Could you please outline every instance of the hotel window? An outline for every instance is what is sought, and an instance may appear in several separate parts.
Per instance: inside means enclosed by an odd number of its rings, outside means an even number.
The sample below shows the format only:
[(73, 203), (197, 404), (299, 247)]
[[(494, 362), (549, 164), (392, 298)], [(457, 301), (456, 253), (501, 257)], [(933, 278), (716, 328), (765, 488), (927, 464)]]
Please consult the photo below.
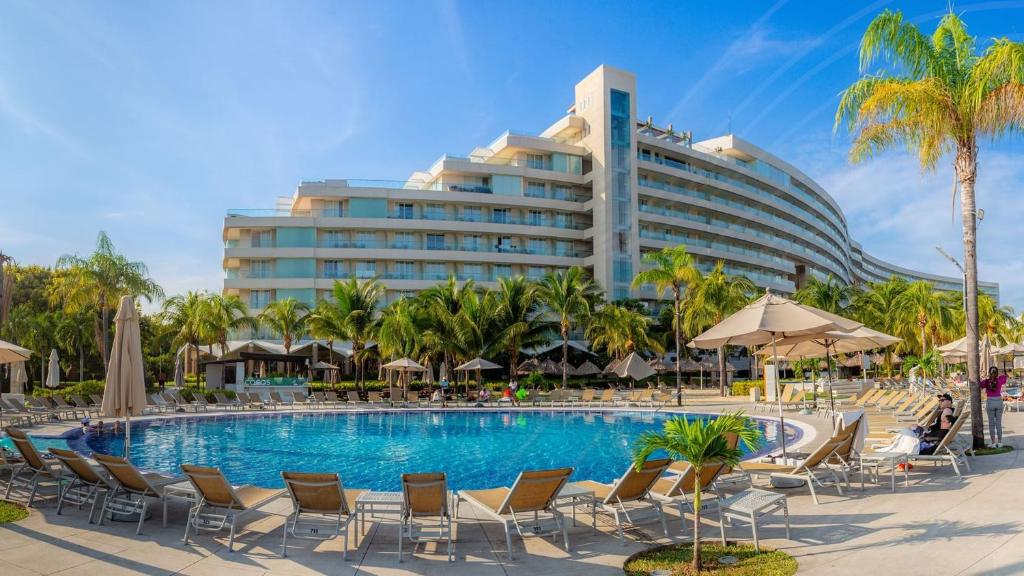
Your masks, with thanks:
[(343, 217), (342, 202), (340, 201), (332, 201), (324, 201), (322, 212), (323, 217)]
[(553, 194), (553, 199), (564, 200), (572, 200), (572, 189), (570, 186), (562, 185), (554, 185)]
[(543, 211), (531, 210), (529, 212), (528, 223), (529, 225), (540, 226), (544, 224)]
[(545, 169), (545, 159), (544, 155), (538, 154), (527, 154), (527, 167), (537, 169)]
[(572, 256), (573, 254), (572, 242), (560, 240), (556, 242), (556, 255), (561, 256)]
[(479, 235), (463, 235), (463, 245), (462, 249), (469, 251), (479, 251), (482, 246), (482, 237)]
[(341, 248), (344, 244), (344, 234), (339, 231), (324, 231), (321, 240), (321, 246), (327, 248)]
[(251, 247), (258, 248), (268, 248), (273, 247), (273, 231), (269, 230), (255, 230), (251, 232)]
[(493, 266), (494, 278), (496, 280), (500, 278), (507, 278), (512, 276), (512, 266), (504, 264), (497, 264)]
[(362, 261), (356, 263), (356, 277), (362, 279), (375, 277), (376, 273), (376, 261)]
[(273, 275), (273, 264), (271, 260), (250, 260), (250, 267), (249, 276), (252, 278), (271, 278)]
[(393, 272), (394, 278), (401, 279), (413, 279), (414, 271), (414, 262), (400, 261), (393, 264)]
[(481, 207), (477, 206), (467, 206), (463, 208), (463, 220), (473, 222), (480, 222), (482, 219), (482, 212)]
[(444, 243), (444, 234), (427, 234), (426, 239), (426, 248), (429, 250), (442, 250), (445, 248)]
[(376, 232), (357, 232), (357, 247), (362, 248), (376, 248)]
[(432, 280), (443, 280), (448, 278), (447, 266), (445, 263), (433, 262), (429, 262), (425, 264), (425, 279)]
[(647, 149), (641, 149), (640, 152), (640, 159), (646, 161), (651, 161), (652, 159), (651, 155), (651, 151)]
[(409, 203), (400, 203), (395, 205), (395, 217), (399, 219), (414, 219), (414, 212), (413, 204)]
[(424, 217), (427, 219), (442, 220), (446, 218), (446, 211), (444, 205), (440, 204), (428, 204), (424, 212)]
[(392, 248), (399, 249), (410, 249), (414, 247), (415, 242), (413, 233), (407, 232), (395, 232)]
[(507, 252), (513, 249), (512, 241), (511, 237), (507, 236), (501, 236), (497, 238), (496, 247), (497, 252)]
[(531, 280), (538, 280), (542, 279), (545, 275), (546, 271), (544, 267), (538, 266), (530, 266), (527, 271), (527, 278)]
[(509, 222), (509, 210), (504, 208), (493, 208), (492, 211), (492, 222), (504, 224)]
[(482, 264), (463, 264), (463, 275), (465, 279), (481, 280), (483, 279)]
[(272, 300), (272, 290), (250, 290), (250, 300), (249, 307), (253, 309), (261, 309), (266, 307)]
[(562, 228), (567, 228), (571, 227), (571, 216), (567, 213), (559, 212), (555, 214), (555, 226)]
[(526, 196), (531, 197), (540, 198), (544, 198), (546, 195), (546, 188), (544, 183), (540, 182), (527, 182)]
[(339, 260), (326, 260), (324, 263), (323, 272), (324, 278), (339, 278), (343, 277), (343, 261)]
[(530, 254), (545, 254), (547, 251), (547, 241), (541, 238), (530, 238), (528, 244)]

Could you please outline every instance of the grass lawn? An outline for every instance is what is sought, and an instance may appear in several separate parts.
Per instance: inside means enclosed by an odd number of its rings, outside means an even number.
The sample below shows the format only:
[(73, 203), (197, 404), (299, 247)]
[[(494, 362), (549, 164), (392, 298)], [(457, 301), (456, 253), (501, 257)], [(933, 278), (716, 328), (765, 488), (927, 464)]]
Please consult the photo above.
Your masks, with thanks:
[[(764, 550), (758, 555), (752, 545), (733, 545), (724, 547), (719, 544), (702, 544), (701, 551), (703, 565), (700, 575), (741, 576), (789, 576), (797, 573), (798, 566), (797, 561), (784, 552)], [(668, 570), (672, 576), (696, 576), (690, 564), (692, 560), (692, 548), (688, 543), (654, 548), (631, 557), (623, 567), (627, 576), (649, 576), (654, 570)], [(724, 556), (734, 556), (738, 561), (732, 564), (720, 564), (717, 559)]]
[(28, 511), (22, 506), (12, 503), (0, 500), (0, 524), (18, 521), (28, 517)]
[(986, 447), (974, 451), (977, 456), (993, 455), (998, 454), (1002, 454), (1010, 452), (1013, 450), (1013, 447), (1004, 445), (1004, 446), (997, 448)]

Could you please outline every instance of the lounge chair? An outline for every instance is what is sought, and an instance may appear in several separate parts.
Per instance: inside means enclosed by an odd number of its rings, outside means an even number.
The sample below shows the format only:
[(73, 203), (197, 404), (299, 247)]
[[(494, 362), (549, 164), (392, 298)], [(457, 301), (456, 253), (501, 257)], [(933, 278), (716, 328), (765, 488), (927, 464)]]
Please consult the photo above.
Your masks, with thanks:
[[(762, 401), (755, 404), (754, 411), (763, 411), (768, 412), (779, 405), (779, 399), (770, 400), (766, 397)], [(791, 384), (785, 384), (779, 395), (781, 398), (784, 405), (791, 400), (794, 394), (795, 386)]]
[(599, 398), (597, 398), (596, 403), (601, 406), (605, 406), (610, 405), (614, 406), (615, 402), (615, 396), (616, 390), (613, 388), (608, 388), (603, 390)]
[(221, 531), (226, 525), (230, 526), (228, 552), (233, 552), (233, 544), (237, 521), (279, 496), (285, 491), (278, 489), (269, 489), (250, 486), (243, 486), (236, 489), (230, 485), (218, 468), (183, 464), (181, 468), (195, 489), (199, 501), (189, 510), (185, 534), (183, 541), (187, 546), (191, 530)]
[(39, 421), (39, 415), (30, 411), (19, 403), (11, 402), (6, 399), (0, 398), (0, 408), (2, 408), (2, 417), (7, 420), (12, 425), (21, 425), (32, 426), (34, 422)]
[(238, 398), (228, 398), (223, 392), (215, 392), (214, 395), (218, 407), (228, 410), (232, 408), (239, 409), (243, 408)]
[(365, 404), (360, 398), (358, 391), (352, 390), (347, 391), (347, 398), (348, 404), (353, 406), (361, 404)]
[(141, 473), (128, 459), (94, 452), (93, 457), (107, 472), (115, 482), (114, 488), (109, 491), (104, 501), (99, 523), (103, 525), (103, 516), (105, 512), (124, 516), (139, 514), (136, 534), (141, 534), (142, 525), (146, 517), (150, 499), (157, 499), (163, 506), (163, 526), (166, 527), (167, 513), (167, 499), (164, 491), (165, 487), (183, 482), (184, 477), (173, 477), (152, 473)]
[(147, 408), (158, 413), (168, 411), (169, 407), (160, 395), (156, 394), (148, 394), (146, 400)]
[(328, 402), (325, 393), (320, 391), (314, 391), (311, 395), (311, 402), (315, 403), (320, 407), (326, 407)]
[(192, 394), (194, 400), (190, 403), (196, 413), (201, 408), (204, 412), (208, 411), (209, 405), (206, 399), (204, 391), (197, 391)]
[(87, 415), (99, 415), (100, 410), (100, 406), (92, 404), (81, 395), (72, 395), (72, 400), (77, 407), (86, 411)]
[(964, 423), (967, 419), (964, 412), (956, 418), (944, 437), (940, 440), (932, 454), (910, 454), (907, 459), (911, 462), (917, 462), (950, 463), (958, 478), (963, 478), (960, 469), (961, 464), (970, 472), (970, 466), (966, 456), (966, 449), (956, 443), (957, 436)]
[(763, 462), (742, 462), (739, 467), (748, 474), (774, 476), (802, 480), (807, 484), (815, 504), (819, 503), (814, 486), (815, 484), (824, 487), (823, 479), (825, 475), (831, 478), (840, 496), (843, 494), (840, 480), (835, 471), (827, 465), (827, 460), (846, 439), (830, 437), (805, 459), (794, 466), (782, 464)]
[(161, 394), (168, 406), (172, 407), (172, 411), (180, 411), (184, 412), (188, 410), (189, 407), (193, 407), (189, 403), (185, 402), (180, 395), (169, 392), (165, 392)]
[(54, 448), (49, 448), (49, 452), (56, 458), (68, 473), (62, 478), (63, 487), (60, 491), (56, 514), (60, 515), (65, 501), (78, 506), (90, 505), (88, 523), (93, 523), (93, 517), (102, 491), (104, 498), (112, 485), (108, 479), (102, 476), (80, 455), (74, 451)]
[(336, 407), (340, 405), (341, 401), (336, 392), (332, 391), (328, 391), (324, 393), (326, 403)]
[(634, 524), (631, 514), (643, 508), (652, 508), (661, 524), (666, 537), (668, 537), (668, 530), (662, 507), (662, 501), (652, 496), (650, 492), (654, 485), (673, 462), (669, 459), (652, 459), (645, 461), (640, 471), (632, 464), (621, 477), (612, 484), (605, 484), (593, 481), (585, 481), (574, 483), (575, 486), (593, 491), (600, 507), (614, 517), (620, 541), (625, 545), (623, 526), (627, 523)]
[(32, 396), (24, 396), (28, 411), (47, 417), (45, 418), (48, 420), (55, 419), (60, 421), (60, 411), (56, 410), (48, 403), (43, 401), (41, 398)]
[(310, 402), (311, 396), (308, 396), (299, 391), (291, 391), (292, 408), (303, 405), (310, 406)]
[(407, 538), (414, 544), (425, 540), (423, 536), (414, 533), (417, 518), (436, 518), (438, 523), (421, 525), (420, 528), (436, 529), (437, 537), (429, 540), (443, 541), (447, 539), (447, 553), (449, 562), (453, 561), (452, 550), (452, 520), (449, 507), (452, 494), (447, 489), (446, 477), (443, 472), (431, 473), (403, 474), (402, 479), (403, 502), (401, 516), (401, 528), (399, 538), (399, 562), (403, 561), (403, 541)]
[[(46, 483), (51, 483), (59, 490), (60, 467), (55, 463), (46, 461), (38, 451), (24, 432), (9, 425), (5, 430), (21, 457), (21, 462), (14, 470), (8, 484), (4, 499), (8, 498), (13, 488), (17, 484), (23, 485), (30, 490), (27, 506), (32, 507), (35, 496), (41, 484)], [(23, 475), (28, 478), (18, 480)]]
[(591, 405), (595, 398), (596, 392), (597, 391), (591, 388), (587, 388), (582, 391), (581, 397), (573, 399), (573, 404), (586, 405)]
[(366, 490), (345, 490), (337, 473), (318, 473), (282, 472), (287, 491), (293, 505), (293, 512), (286, 518), (282, 543), (282, 556), (287, 556), (287, 542), (289, 533), (296, 539), (327, 540), (340, 536), (343, 540), (343, 560), (347, 560), (348, 544), (348, 526), (356, 517), (353, 506), (355, 499)]
[[(537, 535), (552, 535), (561, 532), (566, 550), (569, 551), (569, 539), (563, 515), (555, 506), (555, 500), (573, 472), (572, 467), (559, 469), (521, 472), (511, 488), (505, 487), (481, 490), (464, 490), (459, 492), (459, 498), (456, 503), (456, 519), (458, 515), (458, 504), (464, 500), (473, 504), (488, 517), (504, 524), (509, 559), (512, 559), (511, 533), (514, 527), (521, 537), (525, 537), (524, 531)], [(544, 531), (538, 520), (538, 514), (543, 512), (550, 515), (554, 526), (551, 530)], [(520, 524), (520, 518), (531, 518), (529, 527), (525, 527)]]
[(277, 391), (270, 391), (270, 397), (271, 401), (275, 406), (284, 405), (291, 407), (294, 407), (294, 400), (289, 397), (285, 397)]
[[(656, 481), (650, 492), (653, 497), (677, 505), (684, 534), (686, 531), (685, 510), (694, 511), (687, 494), (694, 494), (696, 476), (695, 469), (688, 463), (674, 462), (668, 470), (676, 474), (666, 475)], [(712, 491), (717, 499), (721, 499), (721, 495), (717, 489), (715, 482), (721, 475), (731, 472), (731, 468), (722, 463), (709, 463), (702, 466), (700, 480), (701, 493)]]
[(77, 406), (70, 404), (60, 395), (53, 395), (50, 399), (54, 404), (55, 409), (66, 415), (71, 414), (73, 418), (77, 418), (80, 413), (83, 418), (88, 416), (88, 411)]
[(368, 398), (367, 402), (370, 404), (377, 405), (384, 404), (387, 402), (379, 391), (370, 391), (366, 393)]

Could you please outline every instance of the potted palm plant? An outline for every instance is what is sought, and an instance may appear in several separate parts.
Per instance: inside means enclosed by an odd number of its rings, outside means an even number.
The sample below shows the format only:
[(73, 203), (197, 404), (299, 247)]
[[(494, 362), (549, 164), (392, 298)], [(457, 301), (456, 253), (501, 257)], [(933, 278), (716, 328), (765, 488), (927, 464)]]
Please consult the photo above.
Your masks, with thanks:
[[(694, 469), (695, 479), (693, 504), (694, 514), (692, 566), (695, 573), (699, 573), (701, 562), (701, 487), (700, 482), (702, 470), (707, 465), (723, 463), (729, 466), (737, 466), (742, 456), (741, 444), (751, 451), (757, 450), (762, 436), (753, 420), (740, 411), (730, 414), (724, 414), (711, 418), (698, 418), (691, 420), (679, 416), (664, 421), (663, 431), (643, 433), (634, 445), (634, 463), (639, 470), (648, 457), (657, 452), (663, 452), (675, 460), (687, 460)], [(735, 446), (730, 446), (728, 435), (735, 435), (739, 440)]]

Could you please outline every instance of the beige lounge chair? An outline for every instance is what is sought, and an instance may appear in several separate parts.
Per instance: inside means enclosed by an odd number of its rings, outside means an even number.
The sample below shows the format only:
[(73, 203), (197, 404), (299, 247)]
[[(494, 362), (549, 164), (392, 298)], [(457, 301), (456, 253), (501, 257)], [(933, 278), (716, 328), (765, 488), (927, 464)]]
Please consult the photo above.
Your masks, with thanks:
[(374, 404), (374, 405), (386, 403), (380, 391), (368, 391), (367, 394), (369, 404)]
[(591, 388), (587, 388), (582, 391), (581, 396), (573, 401), (574, 404), (585, 405), (589, 406), (594, 402), (596, 391)]
[(230, 529), (229, 533), (228, 552), (233, 552), (233, 544), (237, 521), (252, 513), (260, 507), (281, 495), (285, 491), (278, 489), (270, 489), (247, 486), (236, 488), (229, 484), (218, 468), (183, 464), (181, 468), (195, 489), (198, 499), (197, 503), (190, 509), (183, 541), (187, 545), (191, 530), (220, 531), (228, 524)]
[(163, 504), (163, 526), (166, 527), (167, 513), (167, 500), (164, 490), (166, 486), (183, 482), (184, 477), (170, 477), (158, 474), (140, 472), (131, 462), (124, 458), (96, 453), (92, 456), (107, 472), (115, 482), (114, 488), (108, 492), (101, 511), (99, 523), (103, 524), (104, 512), (125, 516), (139, 514), (136, 534), (141, 534), (141, 529), (146, 517), (150, 499), (156, 499)]
[[(45, 461), (27, 435), (19, 429), (9, 425), (4, 430), (21, 456), (21, 461), (13, 471), (4, 496), (5, 499), (9, 498), (11, 491), (16, 484), (23, 485), (30, 490), (27, 506), (32, 507), (35, 496), (41, 484), (46, 483), (51, 483), (59, 490), (60, 468), (54, 463)], [(23, 475), (28, 477), (19, 480)]]
[(336, 407), (340, 405), (341, 401), (336, 392), (332, 391), (325, 391), (324, 395), (326, 403)]
[(840, 496), (843, 494), (840, 479), (834, 470), (826, 465), (826, 461), (845, 440), (841, 438), (830, 437), (805, 459), (794, 466), (782, 464), (763, 462), (742, 462), (739, 467), (748, 474), (762, 476), (776, 476), (801, 480), (807, 484), (815, 504), (819, 503), (814, 486), (816, 484), (824, 488), (823, 477), (819, 477), (819, 473), (826, 472), (830, 476)]
[(318, 473), (282, 472), (287, 491), (293, 505), (293, 512), (286, 518), (282, 546), (282, 556), (287, 556), (287, 542), (289, 533), (296, 539), (326, 540), (341, 536), (343, 540), (343, 561), (347, 559), (349, 526), (356, 517), (353, 506), (356, 498), (367, 490), (345, 490), (337, 473)]
[(963, 478), (960, 469), (961, 464), (970, 472), (970, 466), (966, 456), (966, 449), (957, 445), (956, 439), (966, 419), (966, 412), (956, 418), (944, 437), (940, 440), (932, 454), (928, 455), (920, 454), (910, 454), (907, 459), (911, 462), (917, 462), (950, 463), (958, 478)]
[[(686, 523), (684, 512), (688, 509), (693, 514), (693, 507), (687, 494), (694, 494), (696, 485), (695, 481), (697, 476), (694, 468), (688, 463), (674, 462), (668, 471), (677, 473), (664, 476), (657, 480), (651, 490), (651, 495), (656, 498), (677, 505), (684, 534), (686, 530)], [(701, 468), (700, 485), (702, 493), (710, 491), (715, 494), (716, 500), (721, 498), (715, 483), (720, 476), (731, 472), (731, 468), (723, 463), (708, 463)]]
[[(481, 490), (460, 490), (455, 516), (458, 517), (458, 503), (464, 500), (473, 504), (488, 517), (503, 524), (505, 531), (507, 548), (510, 561), (512, 557), (511, 535), (513, 528), (524, 538), (524, 531), (534, 535), (553, 535), (561, 532), (567, 552), (570, 546), (563, 515), (555, 506), (555, 500), (573, 472), (572, 468), (521, 472), (511, 488), (505, 487)], [(539, 513), (545, 513), (551, 516), (554, 527), (545, 531), (538, 519)], [(530, 526), (525, 527), (519, 523), (521, 518), (530, 518)]]
[(423, 524), (419, 527), (436, 530), (437, 536), (428, 540), (439, 541), (447, 540), (447, 553), (449, 562), (453, 561), (452, 550), (452, 520), (449, 507), (451, 498), (451, 494), (447, 488), (446, 477), (443, 472), (430, 473), (402, 474), (403, 503), (401, 515), (401, 527), (398, 546), (399, 562), (403, 562), (403, 541), (407, 538), (415, 544), (427, 540), (424, 536), (414, 533), (417, 518), (437, 518), (437, 524)]
[(652, 459), (645, 461), (640, 471), (632, 464), (621, 477), (612, 484), (605, 484), (593, 481), (583, 481), (574, 483), (574, 485), (594, 492), (599, 506), (614, 517), (620, 541), (625, 545), (623, 526), (627, 523), (636, 524), (630, 514), (644, 508), (652, 508), (661, 524), (666, 537), (668, 536), (668, 530), (662, 507), (662, 502), (650, 494), (651, 489), (673, 462), (669, 459)]
[(615, 401), (615, 396), (616, 390), (613, 388), (609, 388), (602, 390), (601, 395), (593, 402), (600, 406), (613, 405), (614, 407)]
[(102, 476), (80, 455), (74, 451), (49, 447), (49, 452), (56, 458), (68, 473), (62, 477), (63, 487), (60, 491), (56, 514), (61, 515), (63, 504), (67, 502), (77, 506), (90, 505), (88, 523), (92, 524), (96, 507), (100, 500), (100, 492), (105, 497), (112, 485), (108, 479)]

